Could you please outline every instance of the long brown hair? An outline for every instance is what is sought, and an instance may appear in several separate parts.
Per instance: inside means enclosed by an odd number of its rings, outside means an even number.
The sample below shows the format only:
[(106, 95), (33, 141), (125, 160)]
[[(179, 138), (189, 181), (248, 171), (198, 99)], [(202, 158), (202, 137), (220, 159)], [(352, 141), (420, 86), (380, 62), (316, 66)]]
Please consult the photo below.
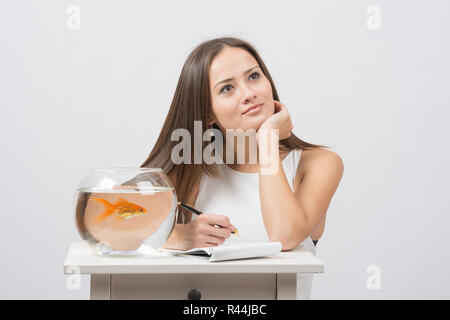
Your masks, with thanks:
[[(191, 159), (190, 164), (173, 164), (171, 157), (172, 148), (180, 142), (171, 140), (172, 132), (176, 129), (183, 128), (189, 131), (192, 140), (194, 136), (194, 121), (201, 121), (202, 128), (201, 137), (206, 130), (207, 115), (212, 113), (212, 108), (209, 75), (210, 66), (214, 58), (226, 47), (236, 47), (244, 49), (255, 58), (264, 74), (270, 82), (274, 100), (280, 101), (275, 85), (263, 61), (253, 46), (249, 43), (240, 39), (229, 37), (222, 37), (202, 42), (190, 53), (182, 69), (170, 108), (158, 138), (150, 154), (140, 167), (147, 167), (162, 168), (167, 175), (176, 177), (175, 189), (179, 201), (186, 203), (200, 182), (203, 172), (211, 177), (221, 177), (215, 164), (209, 165), (205, 163), (196, 164)], [(329, 148), (326, 146), (311, 144), (301, 140), (291, 132), (289, 137), (280, 141), (280, 150), (289, 151), (297, 149)], [(187, 224), (191, 219), (190, 211), (183, 220)], [(210, 142), (202, 141), (202, 150)], [(182, 216), (178, 215), (178, 223), (182, 222)], [(213, 124), (212, 128), (220, 129), (217, 125)], [(194, 145), (193, 139), (190, 145)]]

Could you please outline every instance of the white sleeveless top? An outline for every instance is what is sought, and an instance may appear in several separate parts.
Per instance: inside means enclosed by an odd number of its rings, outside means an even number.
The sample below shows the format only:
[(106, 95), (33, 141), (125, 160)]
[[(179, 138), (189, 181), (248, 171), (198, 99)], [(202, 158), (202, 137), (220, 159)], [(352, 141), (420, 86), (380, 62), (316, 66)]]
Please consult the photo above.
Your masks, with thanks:
[[(232, 169), (225, 164), (219, 164), (218, 167), (223, 177), (213, 178), (204, 173), (201, 179), (197, 198), (194, 206), (202, 212), (224, 215), (229, 217), (230, 221), (239, 231), (240, 237), (231, 236), (225, 242), (240, 241), (270, 241), (264, 225), (263, 218), (260, 206), (259, 191), (259, 173), (248, 173), (242, 172)], [(293, 183), (300, 160), (301, 153), (302, 149), (292, 150), (282, 161), (282, 165), (292, 191), (294, 191)], [(313, 274), (305, 274), (297, 273), (297, 300), (303, 300), (310, 299)], [(307, 237), (299, 246), (302, 245), (313, 254), (316, 255), (316, 248), (313, 243), (311, 237)], [(192, 214), (192, 221), (196, 219), (197, 215)]]

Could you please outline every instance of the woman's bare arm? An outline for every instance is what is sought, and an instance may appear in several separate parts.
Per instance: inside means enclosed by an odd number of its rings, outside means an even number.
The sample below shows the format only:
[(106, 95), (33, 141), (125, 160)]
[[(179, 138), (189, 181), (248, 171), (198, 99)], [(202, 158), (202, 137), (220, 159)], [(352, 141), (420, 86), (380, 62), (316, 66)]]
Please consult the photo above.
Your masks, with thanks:
[(291, 191), (280, 159), (277, 155), (273, 161), (279, 161), (277, 173), (271, 174), (260, 174), (260, 190), (261, 208), (265, 225), (271, 241), (281, 241), (283, 250), (291, 250), (296, 247), (316, 229), (322, 220), (343, 174), (343, 161), (336, 153), (326, 150), (319, 150), (314, 158), (310, 160), (310, 165), (305, 170), (304, 178), (295, 193)]

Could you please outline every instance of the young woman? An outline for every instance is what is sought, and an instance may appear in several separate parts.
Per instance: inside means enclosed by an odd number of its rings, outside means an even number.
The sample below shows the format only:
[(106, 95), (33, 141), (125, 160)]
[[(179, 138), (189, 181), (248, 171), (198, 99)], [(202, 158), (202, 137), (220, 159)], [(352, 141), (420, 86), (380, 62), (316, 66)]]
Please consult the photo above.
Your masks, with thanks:
[[(216, 246), (224, 243), (230, 236), (237, 227), (241, 240), (281, 241), (283, 251), (291, 250), (302, 244), (315, 255), (315, 242), (323, 235), (327, 210), (343, 174), (343, 162), (337, 154), (320, 145), (311, 144), (301, 140), (292, 133), (293, 126), (287, 107), (281, 103), (272, 79), (264, 63), (252, 45), (242, 40), (234, 38), (219, 38), (200, 43), (188, 57), (183, 67), (169, 112), (155, 146), (141, 167), (160, 167), (167, 173), (175, 187), (179, 201), (190, 204), (205, 213), (198, 216), (183, 209), (182, 214), (164, 248), (187, 250), (194, 247)], [(172, 132), (180, 128), (186, 129), (194, 140), (194, 121), (201, 121), (201, 138), (207, 129), (218, 129), (224, 142), (223, 153), (219, 153), (223, 164), (196, 163), (191, 159), (190, 163), (174, 164), (171, 156), (173, 148), (180, 142), (171, 140)], [(245, 163), (226, 163), (227, 129), (255, 129), (257, 141), (256, 153), (245, 143)], [(260, 134), (263, 130), (279, 129), (279, 134), (274, 143)], [(268, 163), (262, 164), (263, 150), (278, 150)], [(262, 174), (263, 166), (278, 165), (274, 174)], [(308, 298), (308, 288), (298, 294)], [(302, 278), (303, 286), (310, 287), (311, 283)], [(211, 142), (202, 141), (202, 150)], [(257, 162), (248, 163), (251, 156)]]

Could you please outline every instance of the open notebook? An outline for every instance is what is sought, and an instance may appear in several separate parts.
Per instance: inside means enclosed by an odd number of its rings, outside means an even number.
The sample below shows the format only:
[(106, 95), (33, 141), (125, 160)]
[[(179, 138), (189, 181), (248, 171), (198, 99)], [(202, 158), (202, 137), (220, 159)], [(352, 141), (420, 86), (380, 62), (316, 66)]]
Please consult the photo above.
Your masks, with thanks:
[(209, 262), (218, 261), (240, 259), (259, 257), (275, 255), (281, 252), (282, 247), (280, 242), (260, 242), (258, 243), (254, 243), (240, 244), (236, 243), (230, 244), (226, 244), (215, 247), (194, 248), (186, 251), (170, 249), (159, 249), (164, 252), (171, 252), (177, 254), (184, 254), (199, 255), (210, 256)]

